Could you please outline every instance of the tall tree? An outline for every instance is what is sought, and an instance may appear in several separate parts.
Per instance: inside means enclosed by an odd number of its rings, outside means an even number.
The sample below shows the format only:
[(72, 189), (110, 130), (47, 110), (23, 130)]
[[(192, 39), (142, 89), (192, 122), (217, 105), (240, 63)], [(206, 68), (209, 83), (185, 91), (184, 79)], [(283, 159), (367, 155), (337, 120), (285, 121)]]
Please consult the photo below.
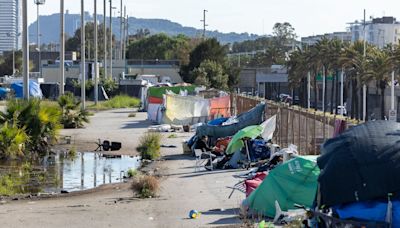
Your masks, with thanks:
[[(90, 22), (85, 25), (85, 34), (86, 44), (85, 48), (86, 52), (85, 51), (86, 55), (87, 58), (95, 56), (94, 55), (94, 51), (95, 47), (94, 40), (94, 22)], [(81, 47), (80, 48), (81, 42), (81, 30), (79, 27), (75, 32), (74, 36), (66, 40), (66, 42), (65, 47), (66, 51), (79, 51)], [(102, 53), (104, 53), (104, 41), (103, 43), (104, 35), (103, 26), (99, 24), (98, 29), (98, 55), (102, 57)], [(107, 35), (111, 32), (110, 31), (107, 27), (106, 31)], [(112, 35), (113, 43), (115, 43), (115, 37), (116, 36)], [(109, 50), (109, 42), (107, 42), (107, 50)], [(106, 38), (109, 39), (109, 36)], [(110, 53), (107, 54), (110, 55)]]
[(184, 81), (192, 84), (195, 80), (194, 75), (190, 73), (196, 68), (198, 68), (203, 61), (208, 60), (214, 61), (222, 65), (226, 65), (226, 59), (227, 47), (220, 44), (215, 38), (211, 38), (206, 40), (202, 42), (190, 52), (189, 59), (189, 63), (186, 65), (182, 65), (181, 68), (180, 73)]
[(381, 50), (377, 48), (374, 48), (372, 53), (368, 56), (369, 60), (368, 63), (370, 64), (371, 70), (368, 81), (373, 79), (376, 80), (378, 86), (381, 92), (380, 97), (381, 95), (381, 105), (380, 103), (381, 111), (381, 118), (385, 117), (385, 91), (387, 87), (391, 81), (391, 73), (393, 70), (393, 63), (390, 49), (385, 49)]

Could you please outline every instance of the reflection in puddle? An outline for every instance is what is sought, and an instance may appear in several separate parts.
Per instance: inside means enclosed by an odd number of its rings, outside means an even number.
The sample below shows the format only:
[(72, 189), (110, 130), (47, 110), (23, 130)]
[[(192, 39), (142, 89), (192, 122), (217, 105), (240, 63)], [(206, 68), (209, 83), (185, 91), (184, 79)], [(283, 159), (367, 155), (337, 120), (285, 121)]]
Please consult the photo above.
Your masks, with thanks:
[[(137, 169), (140, 165), (140, 157), (123, 156), (114, 158), (106, 158), (97, 153), (78, 153), (77, 157), (73, 159), (67, 159), (61, 154), (45, 158), (42, 164), (35, 164), (28, 168), (24, 167), (26, 165), (13, 162), (4, 163), (0, 164), (0, 177), (15, 180), (15, 186), (5, 186), (13, 189), (13, 193), (32, 193), (43, 192), (48, 193), (59, 192), (62, 190), (69, 192), (83, 190), (93, 188), (103, 184), (121, 182), (123, 177), (129, 169)], [(0, 179), (0, 195), (2, 186)]]

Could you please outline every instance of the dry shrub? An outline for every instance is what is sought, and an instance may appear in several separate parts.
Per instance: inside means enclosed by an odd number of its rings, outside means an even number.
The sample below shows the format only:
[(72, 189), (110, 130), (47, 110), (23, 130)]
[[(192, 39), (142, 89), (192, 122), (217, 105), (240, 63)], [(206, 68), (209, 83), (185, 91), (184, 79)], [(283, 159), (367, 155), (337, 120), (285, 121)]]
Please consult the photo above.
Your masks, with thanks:
[(158, 179), (154, 176), (149, 175), (145, 175), (145, 176), (136, 177), (132, 184), (132, 189), (134, 194), (136, 194), (141, 198), (150, 198), (155, 197), (160, 189), (160, 184)]

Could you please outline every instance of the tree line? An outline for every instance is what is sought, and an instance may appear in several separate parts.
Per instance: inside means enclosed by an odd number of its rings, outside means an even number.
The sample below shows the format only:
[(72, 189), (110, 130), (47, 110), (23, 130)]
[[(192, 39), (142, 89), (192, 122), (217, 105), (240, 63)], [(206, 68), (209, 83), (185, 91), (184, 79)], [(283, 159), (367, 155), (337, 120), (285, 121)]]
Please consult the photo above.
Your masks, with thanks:
[(395, 70), (397, 80), (400, 67), (400, 49), (398, 45), (388, 45), (381, 49), (371, 44), (365, 43), (365, 55), (364, 52), (364, 42), (358, 41), (351, 43), (342, 42), (337, 39), (329, 39), (324, 37), (314, 45), (298, 48), (292, 53), (286, 64), (288, 68), (290, 87), (298, 91), (299, 98), (305, 108), (307, 100), (307, 75), (310, 74), (311, 78), (311, 85), (314, 92), (314, 105), (317, 106), (319, 85), (317, 82), (318, 75), (332, 75), (332, 85), (330, 91), (325, 90), (325, 96), (330, 93), (330, 110), (327, 110), (327, 98), (324, 102), (325, 111), (335, 112), (333, 104), (338, 104), (340, 83), (339, 81), (340, 73), (343, 71), (346, 77), (344, 83), (351, 101), (351, 110), (350, 117), (358, 119), (362, 119), (361, 112), (362, 87), (371, 83), (375, 83), (375, 87), (380, 90), (380, 101), (381, 117), (385, 117), (385, 92), (391, 81), (391, 73)]

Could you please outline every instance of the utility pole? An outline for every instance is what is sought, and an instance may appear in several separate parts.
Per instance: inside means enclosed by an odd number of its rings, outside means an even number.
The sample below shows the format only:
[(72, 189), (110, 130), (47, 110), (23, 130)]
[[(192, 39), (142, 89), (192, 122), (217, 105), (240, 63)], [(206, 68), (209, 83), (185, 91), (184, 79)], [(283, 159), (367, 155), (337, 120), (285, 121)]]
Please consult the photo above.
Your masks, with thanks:
[(94, 87), (94, 97), (95, 103), (97, 106), (98, 102), (98, 33), (97, 14), (97, 0), (94, 0), (94, 42), (95, 46), (94, 55), (94, 82), (95, 80)]
[(65, 78), (64, 72), (65, 74), (64, 70), (65, 66), (64, 67), (65, 57), (65, 34), (64, 11), (64, 0), (60, 0), (60, 55), (59, 53), (60, 57), (60, 83), (59, 88), (60, 96), (64, 94), (64, 80), (65, 82), (64, 76)]
[(123, 26), (122, 39), (121, 37), (122, 49), (122, 59), (125, 60), (126, 54), (126, 41), (125, 43), (126, 37), (127, 20), (126, 17), (126, 6), (124, 6)]
[(344, 115), (344, 107), (345, 109), (344, 104), (344, 68), (342, 68), (340, 79), (340, 106), (341, 104), (340, 113), (342, 115)]
[(41, 77), (41, 48), (40, 35), (40, 31), (39, 12), (39, 6), (45, 4), (45, 0), (34, 0), (34, 2), (37, 6), (37, 42), (38, 60), (38, 69)]
[(23, 30), (22, 36), (23, 42), (23, 95), (24, 99), (29, 100), (29, 48), (28, 43), (29, 45), (28, 26), (28, 17), (27, 0), (23, 0), (22, 3)]
[(103, 60), (104, 74), (105, 79), (107, 76), (107, 37), (106, 16), (107, 6), (106, 2), (108, 1), (104, 0), (103, 5), (104, 6), (103, 11), (103, 30), (104, 54)]
[(85, 101), (86, 100), (85, 97), (86, 96), (85, 91), (85, 84), (86, 80), (85, 67), (86, 62), (85, 61), (85, 30), (84, 5), (84, 0), (81, 0), (81, 109), (84, 110), (85, 110), (86, 106)]
[(206, 28), (208, 25), (206, 23), (206, 12), (208, 12), (208, 11), (204, 9), (203, 12), (203, 20), (200, 21), (203, 22), (203, 36), (202, 34), (203, 39), (205, 39), (206, 29)]
[(119, 52), (120, 52), (117, 59), (122, 59), (123, 43), (123, 14), (123, 0), (120, 0), (120, 43)]
[(113, 54), (112, 50), (113, 46), (112, 48), (113, 41), (112, 36), (113, 36), (112, 31), (112, 0), (109, 0), (110, 4), (110, 22), (109, 20), (110, 25), (109, 30), (110, 28), (110, 45), (109, 49), (110, 59), (110, 70), (109, 77), (113, 78), (112, 76), (113, 66), (112, 68), (113, 62), (112, 64)]
[[(366, 119), (367, 111), (366, 105), (367, 107), (367, 85), (365, 84), (363, 84), (363, 112), (362, 119), (365, 123)], [(364, 24), (363, 29), (364, 35), (363, 35), (364, 40), (363, 42), (364, 46), (363, 55), (365, 61), (366, 55), (366, 11), (364, 8)]]
[(310, 109), (311, 105), (311, 74), (312, 73), (308, 72), (307, 77), (307, 108)]

